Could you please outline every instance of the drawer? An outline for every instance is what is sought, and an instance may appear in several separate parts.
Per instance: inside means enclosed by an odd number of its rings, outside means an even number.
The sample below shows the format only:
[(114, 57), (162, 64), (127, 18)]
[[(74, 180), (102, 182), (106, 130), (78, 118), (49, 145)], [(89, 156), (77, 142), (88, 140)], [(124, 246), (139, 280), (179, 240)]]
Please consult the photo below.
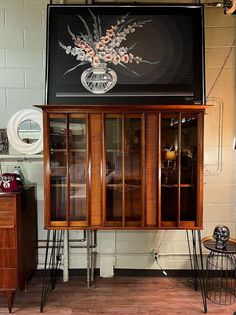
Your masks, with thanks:
[(13, 289), (18, 287), (17, 275), (17, 271), (14, 267), (13, 269), (7, 268), (0, 268), (0, 288), (3, 289)]
[(0, 197), (0, 211), (14, 211), (16, 207), (15, 204), (15, 198), (9, 197), (7, 197), (3, 196), (5, 197)]
[(13, 228), (15, 225), (15, 212), (9, 211), (1, 211), (0, 214), (0, 228)]
[(16, 263), (17, 257), (16, 259), (17, 252), (16, 254), (16, 249), (0, 249), (0, 269), (3, 268), (16, 268)]
[(16, 248), (16, 232), (15, 228), (0, 228), (0, 248)]

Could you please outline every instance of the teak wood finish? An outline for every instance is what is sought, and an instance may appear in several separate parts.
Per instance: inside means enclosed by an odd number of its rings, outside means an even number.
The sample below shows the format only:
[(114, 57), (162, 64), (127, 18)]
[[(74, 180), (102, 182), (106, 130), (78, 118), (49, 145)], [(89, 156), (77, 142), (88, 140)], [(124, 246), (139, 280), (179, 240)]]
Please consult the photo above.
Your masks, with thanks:
[(11, 314), (15, 292), (17, 289), (21, 290), (26, 289), (30, 278), (37, 266), (37, 217), (35, 195), (35, 190), (33, 186), (25, 188), (22, 192), (8, 193), (0, 192), (0, 290), (6, 293), (9, 311)]
[[(120, 105), (101, 106), (95, 105), (66, 105), (49, 105), (35, 106), (43, 109), (44, 133), (44, 166), (45, 188), (45, 229), (52, 229), (202, 229), (203, 205), (203, 142), (204, 112), (208, 106), (202, 105)], [(86, 122), (86, 219), (81, 221), (70, 221), (70, 174), (68, 157), (70, 153), (69, 140), (69, 135), (67, 131), (67, 144), (66, 148), (67, 164), (67, 182), (64, 186), (67, 192), (66, 220), (52, 220), (51, 211), (50, 176), (51, 172), (50, 159), (50, 128), (49, 123), (50, 119), (64, 117), (68, 131), (68, 119), (76, 115), (82, 115)], [(121, 180), (122, 192), (122, 217), (117, 220), (107, 221), (106, 194), (106, 159), (105, 118), (119, 118), (122, 124), (122, 176)], [(140, 118), (141, 130), (141, 155), (140, 159), (141, 189), (141, 211), (137, 214), (140, 219), (130, 219), (126, 207), (126, 201), (125, 176), (127, 176), (125, 169), (125, 121), (126, 117)], [(186, 115), (194, 115), (197, 119), (197, 148), (196, 180), (195, 185), (181, 184), (181, 128), (182, 118)], [(176, 162), (177, 174), (176, 184), (163, 186), (162, 182), (161, 135), (162, 118), (177, 117), (178, 146)], [(175, 200), (175, 206), (176, 210), (175, 219), (168, 219), (168, 215), (173, 216), (171, 209), (169, 215), (162, 212), (162, 188), (173, 193), (167, 199)], [(180, 208), (184, 198), (188, 198), (188, 192), (192, 185), (196, 191), (196, 201), (195, 211), (191, 204), (191, 200), (186, 202), (184, 214)]]

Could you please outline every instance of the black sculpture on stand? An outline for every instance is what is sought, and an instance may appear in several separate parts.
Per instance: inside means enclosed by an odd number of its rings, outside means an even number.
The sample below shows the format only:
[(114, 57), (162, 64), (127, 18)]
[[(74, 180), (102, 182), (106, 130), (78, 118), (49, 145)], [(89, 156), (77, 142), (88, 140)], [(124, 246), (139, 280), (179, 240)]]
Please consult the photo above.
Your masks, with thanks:
[(216, 241), (215, 248), (221, 250), (225, 249), (226, 245), (226, 244), (228, 241), (230, 236), (230, 232), (228, 227), (224, 225), (217, 225), (214, 230), (213, 237)]

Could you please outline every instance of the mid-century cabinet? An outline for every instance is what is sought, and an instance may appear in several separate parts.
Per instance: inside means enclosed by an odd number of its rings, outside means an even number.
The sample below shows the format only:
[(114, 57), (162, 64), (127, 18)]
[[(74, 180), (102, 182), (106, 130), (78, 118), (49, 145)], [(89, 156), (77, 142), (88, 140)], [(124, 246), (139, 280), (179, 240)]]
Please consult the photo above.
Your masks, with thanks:
[(186, 229), (202, 229), (203, 174), (203, 128), (205, 105), (156, 105), (138, 106), (112, 105), (108, 106), (56, 105), (45, 105), (39, 107), (43, 109), (44, 122), (45, 194), (45, 229)]
[(9, 313), (11, 313), (15, 291), (18, 289), (22, 290), (26, 288), (29, 280), (37, 266), (37, 216), (35, 194), (35, 190), (34, 186), (29, 186), (20, 192), (1, 192), (0, 195), (0, 292), (5, 292), (8, 302)]

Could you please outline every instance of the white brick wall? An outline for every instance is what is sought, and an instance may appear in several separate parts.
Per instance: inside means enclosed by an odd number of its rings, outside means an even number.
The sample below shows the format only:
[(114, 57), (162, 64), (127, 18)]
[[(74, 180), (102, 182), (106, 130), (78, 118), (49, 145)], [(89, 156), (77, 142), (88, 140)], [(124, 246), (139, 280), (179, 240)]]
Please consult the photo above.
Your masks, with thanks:
[(26, 69), (25, 74), (25, 87), (28, 88), (44, 88), (45, 84), (45, 73), (44, 69)]
[[(43, 103), (44, 93), (46, 14), (46, 6), (49, 1), (43, 0), (0, 0), (0, 128), (5, 128), (10, 117), (17, 111), (24, 108), (31, 108), (33, 104)], [(205, 177), (204, 222), (203, 236), (210, 235), (217, 223), (224, 223), (229, 226), (233, 237), (235, 236), (235, 206), (236, 152), (232, 151), (233, 138), (235, 134), (235, 46), (220, 78), (210, 96), (218, 97), (224, 106), (223, 124), (222, 171), (218, 174)], [(97, 260), (104, 263), (102, 273), (106, 274), (105, 266), (107, 266), (108, 275), (114, 262), (116, 268), (158, 268), (153, 261), (151, 250), (158, 247), (163, 235), (164, 231), (133, 231), (127, 232), (123, 231), (111, 232), (98, 232), (98, 251), (100, 255)], [(236, 35), (236, 16), (228, 16), (224, 14), (222, 9), (207, 8), (205, 13), (206, 43), (207, 92), (211, 88), (229, 51), (231, 45)], [(167, 231), (160, 251), (160, 261), (163, 268), (189, 268), (189, 263), (186, 244), (186, 237), (184, 231)], [(206, 162), (213, 171), (217, 166), (219, 117), (217, 104), (208, 111), (206, 118), (205, 147)], [(38, 210), (39, 238), (45, 238), (43, 227), (43, 168), (42, 161), (29, 162), (19, 162), (27, 180), (32, 183), (37, 178), (38, 196)], [(75, 268), (86, 266), (86, 258), (84, 250), (73, 249), (70, 261), (71, 266)], [(17, 161), (4, 162), (4, 168), (11, 171)], [(81, 232), (73, 232), (74, 238)], [(42, 250), (40, 254), (41, 264), (43, 257)]]
[(35, 104), (41, 104), (44, 102), (45, 62), (46, 28), (45, 30), (46, 8), (49, 1), (43, 0), (0, 0), (0, 90), (0, 108), (9, 108), (4, 116), (5, 120), (0, 116), (1, 128), (6, 127), (8, 121), (13, 111), (12, 108), (16, 111), (26, 108), (30, 108)]
[[(43, 0), (0, 0), (0, 128), (6, 128), (8, 122), (11, 116), (21, 109), (30, 108), (35, 104), (43, 104), (44, 100), (45, 47), (46, 39), (46, 31), (45, 27), (46, 15), (46, 7), (49, 1)], [(3, 167), (3, 171), (13, 171), (14, 165), (20, 165), (27, 181), (33, 183), (37, 182), (38, 224), (38, 229), (39, 239), (45, 238), (45, 232), (43, 228), (43, 165), (42, 161), (15, 161), (5, 161), (2, 163)]]
[(42, 89), (32, 89), (29, 88), (25, 89), (7, 89), (7, 95), (8, 107), (26, 108), (31, 108), (32, 105), (37, 104), (42, 104), (43, 102), (43, 94), (41, 90)]
[(1, 36), (0, 47), (3, 48), (14, 48), (16, 49), (23, 48), (24, 40), (23, 33), (23, 29), (17, 28), (11, 29), (11, 36), (9, 33), (9, 29), (5, 28), (6, 27), (1, 27), (0, 32)]
[(0, 89), (0, 109), (1, 109), (3, 110), (6, 106), (6, 96), (5, 89)]
[(24, 38), (24, 47), (28, 49), (33, 49), (37, 48), (38, 49), (42, 49), (42, 47), (45, 47), (46, 41), (46, 28), (44, 27), (38, 28), (34, 27), (33, 29), (29, 28), (25, 29)]
[(6, 52), (6, 66), (9, 68), (41, 68), (43, 67), (42, 60), (43, 62), (42, 49), (7, 49)]
[(6, 88), (23, 88), (24, 86), (24, 69), (2, 68), (0, 70), (0, 86)]
[[(207, 235), (211, 234), (216, 224), (222, 223), (228, 226), (230, 229), (232, 237), (235, 237), (235, 221), (236, 217), (235, 212), (235, 162), (236, 152), (232, 151), (233, 140), (235, 133), (235, 116), (236, 112), (235, 105), (235, 47), (233, 47), (231, 54), (219, 79), (212, 91), (210, 96), (217, 97), (222, 102), (224, 107), (223, 116), (222, 162), (222, 170), (220, 174), (205, 177), (204, 219), (204, 229), (203, 234)], [(207, 91), (210, 90), (231, 48), (231, 46), (236, 36), (236, 21), (234, 16), (229, 16), (222, 14), (222, 10), (214, 9), (206, 9), (206, 57), (207, 79)], [(217, 153), (218, 151), (216, 135), (218, 131), (217, 124), (218, 118), (216, 109), (212, 108), (208, 112), (206, 119), (205, 150), (206, 162), (213, 166), (217, 161)]]
[(0, 8), (8, 8), (23, 7), (24, 1), (25, 0), (1, 0), (0, 3)]
[(0, 68), (5, 68), (6, 64), (5, 51), (4, 49), (0, 49)]
[(7, 8), (5, 11), (5, 24), (6, 28), (10, 29), (11, 28), (31, 28), (35, 27), (35, 25), (41, 26), (42, 24), (42, 9), (38, 8)]

